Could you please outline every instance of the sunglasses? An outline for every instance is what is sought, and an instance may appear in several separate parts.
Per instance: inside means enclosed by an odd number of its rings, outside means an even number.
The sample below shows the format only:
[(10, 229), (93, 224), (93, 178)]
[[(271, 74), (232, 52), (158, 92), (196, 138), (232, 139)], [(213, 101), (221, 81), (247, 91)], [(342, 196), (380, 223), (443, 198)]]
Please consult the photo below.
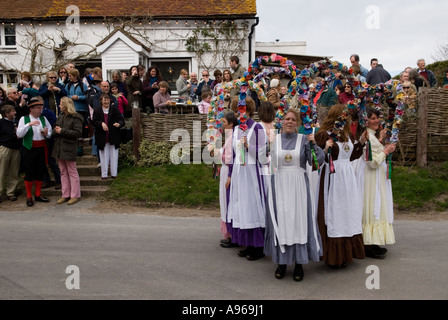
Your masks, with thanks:
[(409, 89), (411, 87), (403, 87), (403, 89)]
[(209, 77), (208, 73), (207, 75), (201, 75), (204, 77)]
[(49, 79), (56, 79), (58, 77), (49, 77)]

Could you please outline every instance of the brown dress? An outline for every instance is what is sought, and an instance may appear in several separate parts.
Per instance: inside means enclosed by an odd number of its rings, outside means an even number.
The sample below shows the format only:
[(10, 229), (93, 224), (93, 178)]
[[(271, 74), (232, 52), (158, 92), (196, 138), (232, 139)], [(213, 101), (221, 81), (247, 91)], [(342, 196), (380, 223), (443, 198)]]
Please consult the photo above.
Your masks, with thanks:
[[(328, 165), (323, 167), (320, 176), (319, 192), (317, 214), (318, 225), (322, 240), (323, 252), (322, 261), (331, 266), (339, 266), (353, 262), (353, 258), (361, 259), (365, 258), (364, 246), (362, 233), (354, 235), (350, 237), (328, 237), (327, 227), (325, 219), (324, 190), (325, 185), (324, 181), (326, 173), (329, 169)], [(358, 142), (359, 143), (354, 144), (354, 149), (350, 157), (350, 162), (361, 157), (363, 153), (363, 147), (365, 146)], [(324, 150), (326, 142), (330, 137), (327, 133), (319, 132), (321, 133), (316, 135), (316, 144)], [(335, 143), (331, 149), (331, 153), (333, 161), (338, 160), (339, 150), (339, 146)], [(342, 186), (340, 187), (351, 188), (355, 186)], [(328, 164), (328, 157), (326, 157), (326, 161)]]

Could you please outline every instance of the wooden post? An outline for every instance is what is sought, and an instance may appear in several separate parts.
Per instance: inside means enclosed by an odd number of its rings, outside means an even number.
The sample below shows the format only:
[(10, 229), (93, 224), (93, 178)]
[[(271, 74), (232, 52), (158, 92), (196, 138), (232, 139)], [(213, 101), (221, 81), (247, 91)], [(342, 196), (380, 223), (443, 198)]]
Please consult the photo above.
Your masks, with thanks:
[(137, 161), (140, 159), (139, 148), (141, 141), (141, 119), (140, 108), (132, 108), (132, 120), (133, 146), (133, 154), (137, 160)]
[(427, 166), (428, 135), (427, 134), (428, 116), (429, 94), (429, 88), (421, 87), (419, 91), (419, 104), (418, 108), (417, 131), (417, 135), (416, 158), (416, 163), (418, 167), (423, 167)]

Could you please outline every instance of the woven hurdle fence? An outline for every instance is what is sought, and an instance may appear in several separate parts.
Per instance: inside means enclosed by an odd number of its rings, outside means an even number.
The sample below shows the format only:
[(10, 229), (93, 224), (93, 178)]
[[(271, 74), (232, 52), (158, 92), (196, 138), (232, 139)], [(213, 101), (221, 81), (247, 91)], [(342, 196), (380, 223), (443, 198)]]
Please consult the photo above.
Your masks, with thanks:
[[(399, 137), (399, 142), (394, 157), (394, 161), (403, 164), (416, 164), (422, 166), (426, 165), (427, 161), (435, 161), (437, 162), (448, 161), (448, 90), (440, 88), (434, 89), (429, 89), (425, 88), (419, 92), (419, 104), (417, 113), (406, 112), (403, 118), (404, 122), (400, 130)], [(206, 132), (207, 115), (201, 114), (148, 114), (140, 113), (139, 118), (142, 138), (150, 142), (171, 141), (173, 131), (176, 129), (182, 129), (187, 131), (190, 136), (190, 148), (204, 148), (207, 144), (204, 133)], [(174, 133), (174, 142), (177, 142), (181, 139)], [(259, 119), (256, 113), (253, 118), (256, 122)]]

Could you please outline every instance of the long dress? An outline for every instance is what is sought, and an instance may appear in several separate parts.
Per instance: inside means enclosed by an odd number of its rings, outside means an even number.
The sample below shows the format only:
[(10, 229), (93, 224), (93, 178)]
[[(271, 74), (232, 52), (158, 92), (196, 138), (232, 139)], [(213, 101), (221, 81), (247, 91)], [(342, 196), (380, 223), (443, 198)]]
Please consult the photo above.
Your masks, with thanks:
[(220, 149), (221, 161), (220, 179), (219, 192), (220, 208), (221, 216), (221, 233), (226, 237), (230, 237), (230, 233), (228, 232), (226, 224), (227, 218), (229, 198), (230, 198), (230, 188), (225, 187), (226, 182), (229, 175), (229, 166), (232, 161), (232, 135), (229, 135), (226, 139), (224, 146)]
[[(330, 174), (328, 161), (322, 168), (319, 184), (318, 217), (319, 229), (321, 234), (323, 247), (323, 255), (322, 259), (327, 265), (336, 266), (353, 262), (353, 258), (361, 259), (365, 258), (363, 238), (362, 237), (362, 200), (357, 182), (355, 173), (351, 161), (360, 157), (363, 151), (363, 146), (359, 143), (354, 145), (350, 138), (347, 143), (336, 142), (331, 149), (335, 172)], [(316, 136), (317, 144), (321, 147), (325, 147), (325, 143), (331, 137), (327, 134), (323, 135)]]
[[(276, 164), (276, 174), (271, 176), (270, 188), (267, 194), (267, 210), (264, 252), (271, 257), (274, 263), (281, 264), (304, 264), (310, 261), (319, 261), (322, 251), (321, 240), (317, 225), (317, 217), (313, 208), (308, 175), (306, 171), (306, 165), (312, 161), (310, 146), (305, 135), (293, 133), (277, 135), (272, 156)], [(319, 163), (324, 163), (324, 153), (320, 147), (315, 146), (316, 157)]]
[[(266, 146), (266, 134), (263, 128), (260, 124), (255, 123), (252, 119), (248, 119), (246, 123), (248, 127), (244, 133), (238, 126), (234, 128), (233, 139), (233, 143), (234, 159), (231, 172), (231, 176), (230, 199), (228, 207), (227, 222), (227, 229), (231, 234), (232, 242), (236, 243), (242, 246), (264, 247), (265, 211), (265, 199), (266, 193), (265, 188), (264, 177), (261, 173), (261, 165), (260, 160), (266, 160), (265, 154)], [(247, 150), (241, 145), (240, 141), (243, 135), (247, 135), (249, 149)], [(244, 153), (244, 160), (241, 153), (242, 149)]]
[(393, 213), (393, 200), (391, 180), (387, 178), (387, 170), (386, 157), (383, 146), (375, 136), (375, 131), (369, 128), (367, 128), (370, 138), (372, 153), (372, 161), (366, 161), (364, 156), (362, 163), (364, 168), (363, 173), (360, 177), (359, 181), (363, 187), (363, 213), (362, 217), (363, 239), (365, 245), (376, 245), (395, 244), (395, 239), (393, 225), (394, 216)]

